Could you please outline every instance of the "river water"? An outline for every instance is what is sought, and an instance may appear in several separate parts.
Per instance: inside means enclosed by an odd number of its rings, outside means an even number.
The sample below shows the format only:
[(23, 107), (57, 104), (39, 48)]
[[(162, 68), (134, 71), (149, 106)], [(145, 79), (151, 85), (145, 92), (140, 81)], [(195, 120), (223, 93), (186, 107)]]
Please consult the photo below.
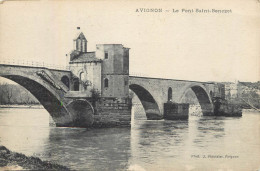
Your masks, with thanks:
[(44, 160), (49, 160), (76, 170), (184, 170), (256, 170), (260, 169), (260, 113), (243, 112), (243, 117), (239, 118), (217, 117), (207, 117), (190, 115), (189, 121), (168, 121), (164, 120), (156, 121), (148, 121), (141, 115), (134, 117), (137, 113), (133, 111), (132, 124), (131, 128), (88, 129), (70, 128), (61, 128), (49, 127), (49, 115), (45, 109), (34, 109), (0, 108), (0, 143), (13, 151), (23, 153), (30, 156), (36, 156)]

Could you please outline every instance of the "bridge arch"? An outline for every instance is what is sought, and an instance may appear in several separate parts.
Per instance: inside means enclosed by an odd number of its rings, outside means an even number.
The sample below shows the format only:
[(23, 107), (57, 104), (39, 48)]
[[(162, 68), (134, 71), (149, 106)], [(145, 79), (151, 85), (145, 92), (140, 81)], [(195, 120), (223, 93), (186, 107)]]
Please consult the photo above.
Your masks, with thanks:
[(212, 100), (210, 95), (206, 89), (202, 84), (191, 84), (191, 85), (184, 87), (182, 95), (179, 101), (182, 102), (187, 92), (191, 89), (195, 94), (201, 107), (203, 115), (212, 115), (213, 113), (213, 105)]
[(210, 91), (210, 96), (211, 100), (213, 97), (213, 93), (214, 92)]
[(71, 116), (70, 113), (65, 106), (62, 101), (62, 98), (65, 93), (65, 92), (59, 85), (54, 82), (50, 82), (53, 80), (46, 80), (42, 78), (40, 74), (47, 73), (42, 70), (38, 74), (39, 70), (34, 69), (36, 70), (30, 71), (26, 69), (28, 68), (19, 68), (19, 70), (18, 71), (15, 67), (11, 70), (4, 68), (5, 69), (0, 72), (0, 76), (6, 78), (15, 82), (22, 86), (30, 92), (43, 106), (48, 112), (51, 116), (57, 127), (58, 126), (71, 126), (72, 122), (73, 121)]
[(72, 119), (69, 112), (66, 107), (62, 103), (61, 96), (60, 98), (59, 92), (61, 93), (61, 91), (60, 91), (56, 92), (45, 83), (45, 81), (42, 81), (32, 75), (24, 75), (23, 73), (19, 73), (19, 75), (11, 74), (13, 75), (1, 75), (1, 77), (3, 77), (13, 81), (24, 87), (26, 89), (39, 101), (48, 112), (51, 116), (57, 127), (58, 126), (71, 126), (72, 120)]
[(158, 105), (154, 98), (148, 90), (141, 86), (136, 84), (133, 84), (129, 85), (130, 90), (132, 90), (138, 97), (142, 104), (146, 114), (147, 118), (147, 119), (152, 120), (162, 119)]
[(83, 99), (77, 99), (79, 100), (74, 100), (68, 103), (67, 106), (68, 109), (71, 113), (75, 119), (73, 122), (77, 127), (89, 127), (93, 124), (94, 120), (94, 109), (93, 107), (87, 100)]

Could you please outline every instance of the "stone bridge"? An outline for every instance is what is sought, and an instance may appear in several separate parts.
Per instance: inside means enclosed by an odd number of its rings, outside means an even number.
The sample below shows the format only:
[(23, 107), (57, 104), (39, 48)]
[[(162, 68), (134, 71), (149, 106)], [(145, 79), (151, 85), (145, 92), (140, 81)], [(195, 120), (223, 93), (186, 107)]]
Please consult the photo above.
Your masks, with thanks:
[(213, 107), (212, 98), (214, 97), (221, 96), (221, 87), (219, 84), (211, 82), (202, 82), (182, 80), (167, 79), (153, 78), (143, 77), (129, 76), (129, 88), (137, 95), (141, 102), (145, 110), (148, 119), (162, 119), (164, 112), (164, 103), (168, 102), (181, 103), (185, 103), (184, 98), (187, 92), (191, 89), (195, 94), (200, 104), (202, 111), (203, 115), (213, 115)]
[(20, 66), (16, 65), (10, 65), (0, 64), (0, 76), (11, 80), (19, 84), (25, 88), (38, 99), (38, 100), (48, 112), (49, 112), (57, 126), (61, 126), (66, 125), (73, 122), (73, 118), (68, 110), (66, 106), (67, 106), (66, 102), (63, 102), (63, 98), (65, 94), (70, 90), (61, 80), (65, 78), (71, 78), (72, 76), (70, 71), (65, 71), (45, 68), (45, 67)]
[[(74, 76), (71, 71), (51, 69), (44, 67), (23, 66), (15, 65), (0, 64), (0, 76), (11, 80), (19, 84), (24, 87), (35, 96), (38, 100), (50, 114), (57, 126), (81, 126), (85, 127), (88, 123), (93, 124), (93, 118), (89, 118), (81, 114), (86, 112), (95, 113), (92, 104), (82, 97), (77, 98), (81, 102), (74, 103), (76, 99), (70, 99), (66, 98), (66, 94), (72, 89)], [(201, 106), (204, 115), (213, 115), (213, 108), (212, 97), (220, 96), (221, 92), (219, 85), (217, 83), (207, 82), (202, 82), (178, 80), (141, 77), (129, 76), (129, 87), (139, 98), (146, 112), (148, 119), (163, 119), (164, 109), (163, 105), (167, 102), (182, 103), (186, 93), (191, 89), (195, 94)], [(84, 121), (82, 126), (81, 124), (83, 119)]]

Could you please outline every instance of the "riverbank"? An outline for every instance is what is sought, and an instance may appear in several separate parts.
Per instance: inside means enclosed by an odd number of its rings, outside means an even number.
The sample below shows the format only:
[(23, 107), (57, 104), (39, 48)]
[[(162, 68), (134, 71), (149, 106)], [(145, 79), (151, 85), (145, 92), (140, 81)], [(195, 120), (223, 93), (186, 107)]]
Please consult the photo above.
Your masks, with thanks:
[(260, 113), (260, 111), (259, 111), (255, 109), (243, 109), (243, 112), (258, 113)]
[(13, 152), (9, 150), (5, 147), (0, 145), (0, 170), (68, 170), (70, 169), (66, 167), (58, 164), (54, 164), (50, 162), (46, 161), (43, 161), (37, 157), (28, 157), (23, 154), (19, 153)]
[(41, 109), (44, 107), (42, 105), (38, 104), (25, 105), (19, 104), (10, 104), (8, 105), (0, 105), (0, 108), (28, 108), (37, 109)]

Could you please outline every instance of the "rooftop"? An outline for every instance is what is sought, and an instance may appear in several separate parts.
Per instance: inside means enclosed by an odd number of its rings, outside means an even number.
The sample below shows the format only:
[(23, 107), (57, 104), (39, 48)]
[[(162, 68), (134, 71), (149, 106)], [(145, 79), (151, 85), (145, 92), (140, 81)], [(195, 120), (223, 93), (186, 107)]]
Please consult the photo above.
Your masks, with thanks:
[(84, 36), (83, 32), (81, 32), (77, 34), (74, 40), (79, 39), (85, 39), (86, 40), (85, 36)]
[(96, 58), (95, 52), (80, 52), (75, 50), (71, 53), (71, 57), (70, 62), (74, 63), (75, 61), (75, 63), (88, 62), (100, 62), (103, 60)]

